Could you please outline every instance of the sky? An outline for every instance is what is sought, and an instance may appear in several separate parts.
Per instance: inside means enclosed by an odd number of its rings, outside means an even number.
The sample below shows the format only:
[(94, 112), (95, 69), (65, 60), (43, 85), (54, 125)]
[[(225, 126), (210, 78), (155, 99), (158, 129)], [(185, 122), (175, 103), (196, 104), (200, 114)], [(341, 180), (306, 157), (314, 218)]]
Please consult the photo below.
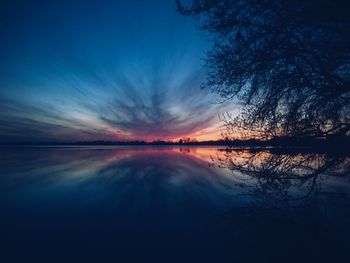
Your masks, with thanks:
[(190, 137), (204, 140), (220, 138), (221, 126), (218, 114), (230, 110), (230, 106), (218, 103), (219, 98), (208, 91), (199, 88), (205, 79), (204, 59), (210, 44), (191, 19), (177, 14), (174, 0), (100, 0), (96, 1), (82, 0), (78, 1), (68, 0), (53, 1), (49, 0), (1, 0), (0, 8), (0, 142), (84, 141), (89, 140), (174, 140), (183, 137)]

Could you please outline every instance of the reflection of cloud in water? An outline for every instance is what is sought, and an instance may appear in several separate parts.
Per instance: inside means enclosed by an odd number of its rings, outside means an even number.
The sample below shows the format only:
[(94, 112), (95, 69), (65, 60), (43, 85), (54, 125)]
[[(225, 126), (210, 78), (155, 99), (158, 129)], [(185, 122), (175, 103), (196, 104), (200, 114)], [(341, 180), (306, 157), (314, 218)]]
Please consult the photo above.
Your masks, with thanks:
[[(91, 199), (91, 195), (95, 200), (109, 198), (116, 204), (130, 205), (145, 202), (149, 204), (161, 202), (163, 206), (177, 206), (181, 207), (180, 203), (186, 204), (186, 200), (194, 200), (198, 203), (205, 201), (218, 208), (230, 205), (231, 198), (236, 192), (235, 179), (230, 172), (219, 168), (210, 166), (210, 155), (217, 153), (215, 148), (195, 148), (141, 147), (120, 148), (116, 147), (85, 147), (81, 148), (50, 148), (24, 149), (10, 151), (0, 160), (5, 176), (1, 177), (3, 194), (7, 192), (12, 194), (16, 193), (15, 188), (23, 194), (65, 195), (68, 191), (78, 191)], [(187, 205), (183, 206), (190, 209)]]
[[(290, 167), (284, 172), (282, 168), (281, 158), (287, 162), (286, 156), (264, 152), (235, 151), (229, 152), (210, 147), (140, 147), (75, 147), (23, 149), (7, 151), (0, 160), (3, 173), (9, 175), (1, 178), (3, 189), (15, 187), (27, 189), (31, 192), (58, 191), (62, 192), (77, 188), (87, 194), (94, 194), (96, 198), (105, 198), (107, 193), (116, 196), (121, 196), (136, 195), (139, 199), (151, 201), (151, 199), (168, 200), (167, 197), (192, 198), (206, 199), (218, 206), (222, 206), (234, 196), (235, 203), (252, 201), (252, 196), (248, 197), (253, 191), (257, 199), (259, 194), (265, 198), (271, 198), (271, 192), (279, 197), (287, 195), (303, 196), (309, 189), (309, 184), (302, 178), (292, 177)], [(318, 185), (323, 183), (327, 189), (332, 188), (336, 189), (349, 187), (342, 178), (329, 178), (322, 173), (317, 180), (311, 182)], [(301, 155), (294, 155), (291, 160), (300, 162)], [(220, 160), (219, 166), (213, 165), (213, 160)], [(314, 163), (318, 160), (310, 159), (309, 162)], [(274, 163), (267, 164), (273, 158)], [(275, 167), (275, 171), (268, 169)]]
[[(0, 232), (5, 233), (0, 239), (4, 243), (15, 249), (19, 247), (33, 251), (33, 246), (42, 248), (47, 244), (55, 244), (63, 252), (62, 246), (76, 249), (79, 256), (94, 253), (100, 257), (106, 253), (105, 247), (111, 247), (109, 256), (124, 254), (129, 257), (136, 254), (144, 261), (143, 251), (155, 255), (162, 252), (167, 255), (192, 255), (206, 259), (211, 255), (214, 262), (226, 262), (219, 258), (232, 258), (239, 262), (242, 256), (273, 254), (287, 255), (292, 248), (296, 259), (305, 252), (299, 248), (304, 244), (307, 249), (318, 252), (310, 257), (323, 259), (325, 255), (340, 258), (347, 248), (339, 250), (341, 244), (348, 244), (349, 231), (346, 231), (349, 218), (349, 181), (344, 177), (334, 177), (322, 174), (316, 178), (322, 185), (321, 192), (318, 188), (311, 200), (301, 200), (292, 208), (286, 201), (278, 202), (270, 192), (291, 187), (288, 181), (261, 177), (225, 166), (221, 169), (214, 160), (228, 156), (241, 168), (247, 157), (254, 157), (253, 153), (245, 152), (239, 156), (237, 152), (219, 151), (214, 147), (56, 147), (50, 148), (0, 149), (0, 211), (7, 217), (0, 217)], [(259, 167), (269, 155), (265, 153), (255, 164)], [(9, 237), (16, 241), (9, 244)], [(87, 251), (88, 246), (95, 248)], [(38, 242), (31, 242), (39, 237)]]

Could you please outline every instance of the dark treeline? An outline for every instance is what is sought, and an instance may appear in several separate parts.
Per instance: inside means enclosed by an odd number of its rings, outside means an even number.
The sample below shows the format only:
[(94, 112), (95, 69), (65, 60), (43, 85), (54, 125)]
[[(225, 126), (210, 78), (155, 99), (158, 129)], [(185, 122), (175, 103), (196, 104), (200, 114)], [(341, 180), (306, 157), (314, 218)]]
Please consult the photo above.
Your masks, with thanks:
[(344, 138), (335, 138), (327, 140), (322, 139), (308, 138), (284, 137), (277, 137), (267, 140), (250, 139), (246, 140), (224, 140), (196, 141), (191, 141), (185, 142), (181, 141), (166, 141), (160, 140), (148, 142), (148, 141), (137, 140), (131, 141), (105, 141), (101, 140), (95, 141), (85, 141), (63, 142), (33, 142), (11, 143), (1, 144), (1, 146), (76, 146), (149, 146), (205, 146), (220, 146), (233, 147), (258, 148), (263, 148), (272, 147), (276, 149), (283, 149), (290, 152), (295, 150), (299, 152), (302, 151), (322, 151), (343, 152), (350, 153), (350, 138), (342, 139)]

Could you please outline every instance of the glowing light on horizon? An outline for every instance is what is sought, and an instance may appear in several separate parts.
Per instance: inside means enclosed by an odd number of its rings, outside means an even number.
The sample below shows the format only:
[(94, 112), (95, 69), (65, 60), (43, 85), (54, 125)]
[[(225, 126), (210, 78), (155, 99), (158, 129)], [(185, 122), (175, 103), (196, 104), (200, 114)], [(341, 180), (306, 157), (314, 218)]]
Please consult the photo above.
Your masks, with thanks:
[[(226, 105), (215, 104), (217, 98), (208, 91), (199, 89), (205, 78), (201, 60), (204, 56), (207, 48), (207, 42), (200, 37), (191, 21), (178, 14), (173, 2), (154, 0), (150, 10), (148, 2), (122, 4), (117, 1), (96, 6), (87, 4), (84, 8), (79, 5), (75, 6), (74, 16), (66, 16), (68, 9), (75, 5), (69, 0), (61, 0), (54, 7), (48, 2), (42, 3), (40, 9), (25, 2), (20, 5), (12, 6), (11, 1), (2, 7), (9, 14), (3, 18), (9, 25), (10, 35), (0, 31), (1, 36), (9, 36), (0, 40), (0, 69), (2, 73), (0, 77), (0, 142), (19, 141), (62, 141), (95, 140), (175, 140), (185, 136), (202, 140), (212, 140), (220, 137), (218, 113), (229, 110)], [(23, 11), (24, 17), (18, 18), (13, 10)], [(96, 8), (101, 11), (92, 16)], [(63, 21), (57, 17), (67, 17)], [(15, 18), (18, 23), (12, 23)]]

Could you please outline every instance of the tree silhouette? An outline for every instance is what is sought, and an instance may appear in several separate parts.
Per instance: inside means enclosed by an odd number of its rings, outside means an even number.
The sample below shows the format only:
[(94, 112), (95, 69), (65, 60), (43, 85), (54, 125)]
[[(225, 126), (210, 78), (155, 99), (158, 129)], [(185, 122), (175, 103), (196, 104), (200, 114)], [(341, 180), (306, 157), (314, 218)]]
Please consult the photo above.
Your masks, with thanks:
[(350, 127), (350, 1), (344, 0), (191, 0), (189, 6), (177, 0), (178, 11), (183, 15), (194, 17), (200, 28), (208, 32), (214, 43), (208, 54), (206, 66), (208, 73), (207, 81), (202, 86), (219, 94), (225, 99), (238, 98), (245, 106), (243, 115), (226, 119), (228, 125), (234, 128), (239, 127), (245, 130), (249, 129), (269, 137), (278, 135), (324, 137), (349, 135)]

